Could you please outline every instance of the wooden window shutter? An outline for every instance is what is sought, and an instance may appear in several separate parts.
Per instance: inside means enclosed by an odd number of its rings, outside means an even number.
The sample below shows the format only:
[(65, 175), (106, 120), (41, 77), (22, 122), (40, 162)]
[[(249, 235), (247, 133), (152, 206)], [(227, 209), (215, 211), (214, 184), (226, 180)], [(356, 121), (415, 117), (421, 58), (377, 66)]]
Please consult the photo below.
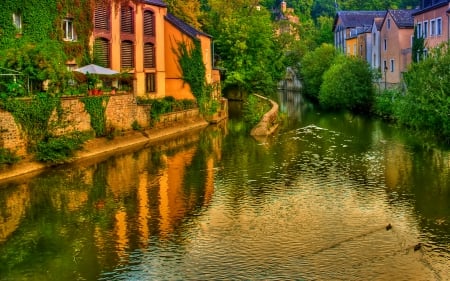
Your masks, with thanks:
[(106, 67), (110, 67), (110, 45), (108, 40), (103, 38), (97, 38), (96, 40), (95, 38), (94, 49), (94, 58), (96, 63), (101, 66)]
[(146, 43), (144, 46), (144, 68), (153, 68), (155, 67), (154, 54), (154, 45), (150, 43)]
[(122, 7), (121, 10), (121, 32), (133, 34), (134, 32), (133, 13), (133, 8), (129, 7)]
[(133, 46), (133, 42), (129, 41), (122, 41), (121, 48), (121, 67), (124, 68), (133, 68), (134, 66), (134, 57)]
[(154, 16), (153, 12), (147, 10), (147, 11), (144, 12), (144, 35), (147, 36), (154, 36)]
[(94, 15), (94, 28), (99, 29), (110, 30), (110, 22), (109, 11), (106, 6), (102, 5), (96, 5)]

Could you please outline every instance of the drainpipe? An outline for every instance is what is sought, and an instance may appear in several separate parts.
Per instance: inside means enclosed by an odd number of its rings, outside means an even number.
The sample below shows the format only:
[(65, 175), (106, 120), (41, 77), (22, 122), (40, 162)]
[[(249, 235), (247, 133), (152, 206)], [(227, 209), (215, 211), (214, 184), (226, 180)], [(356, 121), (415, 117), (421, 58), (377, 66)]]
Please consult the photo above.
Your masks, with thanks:
[(447, 18), (447, 32), (448, 30), (447, 39), (448, 43), (450, 44), (450, 6), (449, 8), (446, 12)]

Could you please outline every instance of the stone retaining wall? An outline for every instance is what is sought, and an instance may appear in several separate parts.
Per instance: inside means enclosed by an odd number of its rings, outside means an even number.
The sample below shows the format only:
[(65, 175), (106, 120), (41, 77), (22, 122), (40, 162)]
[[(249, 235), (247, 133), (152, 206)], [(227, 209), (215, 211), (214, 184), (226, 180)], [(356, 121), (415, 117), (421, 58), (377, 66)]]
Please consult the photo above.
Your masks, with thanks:
[(250, 134), (253, 136), (267, 136), (272, 134), (278, 127), (278, 119), (277, 121), (278, 115), (279, 107), (277, 103), (265, 97), (255, 94), (256, 97), (266, 100), (270, 102), (272, 106), (270, 110), (264, 114), (262, 118), (258, 124), (251, 130)]
[[(118, 94), (109, 96), (109, 100), (105, 111), (106, 117), (106, 126), (111, 127), (119, 131), (127, 131), (132, 129), (132, 125), (135, 121), (143, 128), (150, 128), (151, 122), (149, 115), (150, 105), (138, 105), (133, 94)], [(63, 123), (67, 125), (54, 132), (57, 134), (63, 134), (75, 131), (91, 131), (90, 118), (89, 113), (85, 111), (83, 102), (80, 101), (81, 97), (64, 97), (60, 100), (64, 114)], [(26, 136), (21, 132), (20, 127), (15, 121), (11, 113), (0, 109), (0, 146), (15, 152), (17, 155), (22, 156), (26, 155)], [(175, 122), (201, 118), (198, 109), (191, 109), (167, 114), (160, 116), (160, 121), (153, 124), (153, 127), (166, 127)], [(56, 118), (56, 111), (53, 117)]]

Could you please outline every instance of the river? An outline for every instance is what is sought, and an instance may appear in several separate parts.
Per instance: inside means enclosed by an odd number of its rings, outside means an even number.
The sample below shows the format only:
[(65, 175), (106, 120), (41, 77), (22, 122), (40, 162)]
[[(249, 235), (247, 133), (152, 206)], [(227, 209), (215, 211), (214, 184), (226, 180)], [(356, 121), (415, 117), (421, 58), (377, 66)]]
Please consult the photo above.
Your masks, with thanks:
[(108, 157), (54, 168), (33, 176), (20, 177), (0, 184), (0, 280), (450, 280), (450, 148), (424, 144), (420, 138), (394, 125), (345, 113), (327, 113), (317, 110), (297, 93), (279, 93), (279, 102), (285, 121), (277, 133), (269, 138), (255, 139), (245, 134), (245, 124), (237, 117), (239, 110), (233, 111), (240, 104), (230, 103), (231, 118), (221, 124)]

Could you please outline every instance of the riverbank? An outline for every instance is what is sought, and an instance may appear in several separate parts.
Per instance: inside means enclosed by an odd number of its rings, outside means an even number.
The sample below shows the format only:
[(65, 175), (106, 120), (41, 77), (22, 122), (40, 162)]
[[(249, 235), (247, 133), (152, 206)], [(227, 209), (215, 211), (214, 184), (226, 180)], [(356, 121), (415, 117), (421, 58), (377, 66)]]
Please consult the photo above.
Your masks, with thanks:
[[(97, 138), (89, 140), (83, 145), (83, 149), (77, 152), (73, 158), (68, 162), (71, 163), (79, 162), (98, 157), (106, 157), (115, 153), (141, 145), (145, 145), (149, 143), (178, 135), (186, 132), (204, 128), (208, 126), (208, 122), (201, 118), (184, 121), (180, 121), (168, 127), (154, 129), (150, 129), (142, 131), (127, 131), (122, 134), (117, 136), (112, 139), (102, 138)], [(56, 165), (33, 161), (29, 159), (23, 159), (20, 162), (0, 170), (0, 182), (12, 179), (19, 176), (29, 175), (32, 176), (44, 170)]]

